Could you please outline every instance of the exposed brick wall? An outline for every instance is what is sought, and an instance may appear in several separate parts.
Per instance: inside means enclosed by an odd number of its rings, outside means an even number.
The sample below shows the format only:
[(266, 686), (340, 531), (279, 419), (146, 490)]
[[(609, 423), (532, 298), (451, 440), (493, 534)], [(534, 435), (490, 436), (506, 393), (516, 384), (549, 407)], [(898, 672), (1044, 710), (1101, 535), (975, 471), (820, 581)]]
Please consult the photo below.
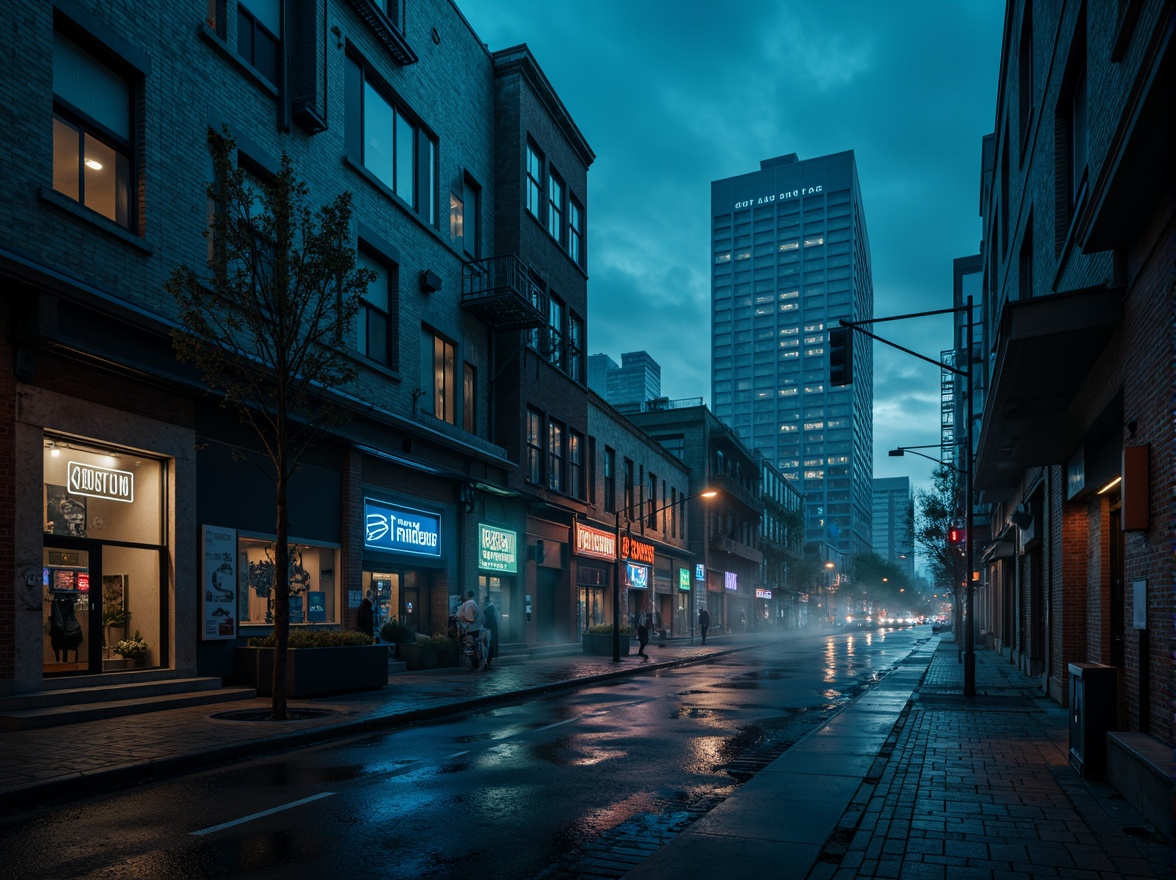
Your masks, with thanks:
[(14, 352), (11, 343), (12, 301), (4, 297), (0, 302), (0, 364), (6, 365), (0, 371), (0, 693), (8, 690), (15, 674), (15, 621), (16, 617), (15, 524), (16, 501), (15, 492), (15, 420), (16, 414), (15, 377), (8, 366), (14, 362)]
[[(1124, 653), (1121, 678), (1121, 718), (1129, 730), (1145, 730), (1172, 746), (1176, 741), (1171, 707), (1173, 671), (1173, 486), (1176, 482), (1174, 412), (1176, 404), (1176, 237), (1170, 193), (1157, 188), (1154, 200), (1131, 205), (1134, 226), (1129, 239), (1121, 234), (1114, 250), (1084, 239), (1101, 212), (1117, 210), (1126, 144), (1153, 138), (1128, 116), (1157, 95), (1144, 96), (1171, 15), (1164, 2), (1149, 0), (1133, 5), (1136, 16), (1125, 29), (1121, 5), (1065, 0), (1033, 8), (1031, 113), (1020, 105), (1021, 22), (1028, 0), (1011, 3), (1002, 62), (991, 183), (983, 196), (990, 322), (998, 320), (1000, 303), (1100, 287), (1122, 290), (1123, 319), (1099, 341), (1103, 349), (1065, 414), (1067, 447), (1051, 465), (1051, 491), (1043, 511), (1047, 527), (1045, 565), (1050, 601), (1048, 628), (1050, 694), (1064, 702), (1068, 697), (1067, 662), (1108, 662), (1121, 618)], [(1089, 484), (1074, 502), (1064, 502), (1067, 471), (1062, 461), (1081, 451), (1107, 457), (1127, 445), (1149, 447), (1149, 528), (1122, 534), (1122, 571), (1114, 570), (1118, 540), (1110, 513), (1118, 503), (1117, 490), (1094, 497)], [(1066, 146), (1073, 72), (1086, 65), (1088, 167), (1086, 191), (1075, 206), (1070, 204)], [(1134, 581), (1147, 583), (1146, 631), (1133, 628)], [(1033, 289), (1022, 291), (1018, 261), (1027, 241), (1031, 248)], [(1122, 577), (1122, 605), (1112, 608), (1112, 583)], [(1087, 481), (1108, 479), (1089, 457)]]

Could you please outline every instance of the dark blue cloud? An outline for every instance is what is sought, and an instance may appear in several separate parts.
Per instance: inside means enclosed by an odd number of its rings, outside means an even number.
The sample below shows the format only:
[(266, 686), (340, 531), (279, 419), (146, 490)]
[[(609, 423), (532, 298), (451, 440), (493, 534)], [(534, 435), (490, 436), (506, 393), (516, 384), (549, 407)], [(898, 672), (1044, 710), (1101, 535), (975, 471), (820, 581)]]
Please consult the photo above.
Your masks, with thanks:
[[(873, 0), (685, 2), (665, 0), (595, 0), (588, 4), (531, 0), (456, 0), (476, 33), (492, 50), (527, 43), (598, 157), (589, 174), (589, 353), (646, 350), (661, 364), (663, 392), (673, 398), (710, 397), (709, 239), (710, 181), (757, 170), (762, 159), (795, 151), (802, 159), (849, 149), (856, 153), (873, 261), (876, 316), (897, 315), (950, 306), (953, 259), (979, 251), (980, 138), (993, 129), (1004, 4), (987, 0), (885, 4)], [(875, 476), (910, 475), (917, 485), (927, 485), (931, 463), (915, 458), (889, 458), (886, 449), (938, 441), (940, 376), (936, 367), (875, 343)], [(950, 319), (936, 318), (880, 324), (879, 334), (932, 358), (951, 345)]]

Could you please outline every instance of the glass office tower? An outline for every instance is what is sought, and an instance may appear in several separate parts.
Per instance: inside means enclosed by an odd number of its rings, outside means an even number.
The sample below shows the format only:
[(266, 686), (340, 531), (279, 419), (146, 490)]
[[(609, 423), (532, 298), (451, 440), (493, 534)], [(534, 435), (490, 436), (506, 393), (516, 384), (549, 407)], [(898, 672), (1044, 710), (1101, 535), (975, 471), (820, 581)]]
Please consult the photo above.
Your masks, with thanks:
[(712, 182), (712, 397), (714, 414), (770, 459), (805, 495), (806, 543), (826, 543), (843, 553), (869, 552), (871, 545), (872, 439), (872, 352), (869, 337), (853, 332), (853, 383), (844, 387), (829, 386), (828, 330), (842, 320), (859, 321), (873, 316), (873, 291), (869, 245), (853, 151), (801, 161), (793, 154), (762, 161), (759, 171)]

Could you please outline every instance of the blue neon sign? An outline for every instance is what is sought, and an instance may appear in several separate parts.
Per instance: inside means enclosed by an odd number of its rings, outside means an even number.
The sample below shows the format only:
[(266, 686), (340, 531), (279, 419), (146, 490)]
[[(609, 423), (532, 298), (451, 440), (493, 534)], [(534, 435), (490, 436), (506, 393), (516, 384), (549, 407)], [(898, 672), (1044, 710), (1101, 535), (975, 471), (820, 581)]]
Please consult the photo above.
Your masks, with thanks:
[(441, 520), (440, 515), (392, 504), (372, 498), (364, 498), (365, 527), (365, 546), (372, 549), (437, 558), (441, 557), (440, 540)]

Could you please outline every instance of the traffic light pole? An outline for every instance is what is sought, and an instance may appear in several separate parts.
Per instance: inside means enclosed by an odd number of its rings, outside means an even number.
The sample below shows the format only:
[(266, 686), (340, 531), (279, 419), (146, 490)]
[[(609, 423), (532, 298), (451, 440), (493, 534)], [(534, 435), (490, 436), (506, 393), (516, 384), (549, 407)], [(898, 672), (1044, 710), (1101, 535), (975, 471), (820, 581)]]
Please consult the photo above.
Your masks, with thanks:
[[(964, 649), (963, 660), (964, 696), (972, 697), (976, 696), (975, 663), (975, 627), (973, 574), (974, 556), (973, 475), (973, 396), (974, 392), (973, 359), (974, 324), (973, 319), (973, 298), (969, 295), (964, 306), (852, 322), (841, 318), (838, 325), (854, 330), (903, 352), (936, 365), (966, 379), (967, 409), (966, 447), (964, 457), (966, 537), (965, 546), (965, 595), (963, 645)], [(871, 333), (863, 326), (883, 322), (966, 312), (967, 328), (967, 343), (966, 368), (962, 370), (918, 353)], [(852, 345), (852, 340), (846, 340), (846, 346)]]

